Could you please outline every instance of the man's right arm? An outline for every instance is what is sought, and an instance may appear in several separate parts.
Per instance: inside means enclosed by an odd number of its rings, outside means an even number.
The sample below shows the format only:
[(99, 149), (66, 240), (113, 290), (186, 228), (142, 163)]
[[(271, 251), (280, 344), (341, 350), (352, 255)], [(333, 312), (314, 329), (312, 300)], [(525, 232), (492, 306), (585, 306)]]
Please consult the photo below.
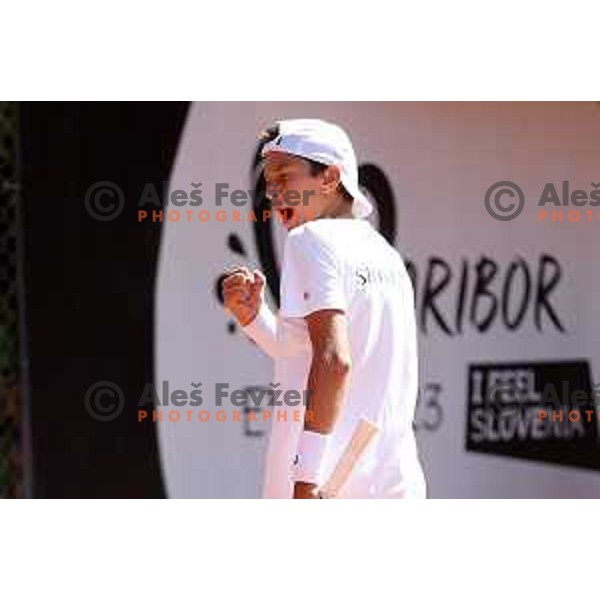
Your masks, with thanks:
[(241, 328), (265, 353), (274, 358), (278, 353), (279, 346), (277, 340), (277, 318), (263, 299), (260, 308), (255, 318), (247, 325)]

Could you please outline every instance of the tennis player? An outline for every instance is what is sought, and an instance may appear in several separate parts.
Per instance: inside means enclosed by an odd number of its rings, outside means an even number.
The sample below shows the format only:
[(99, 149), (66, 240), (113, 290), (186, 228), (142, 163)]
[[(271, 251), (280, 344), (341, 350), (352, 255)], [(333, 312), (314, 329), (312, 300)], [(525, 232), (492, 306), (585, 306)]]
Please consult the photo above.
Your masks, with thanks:
[(315, 118), (278, 121), (277, 126), (267, 130), (261, 152), (268, 196), (287, 232), (281, 271), (280, 310), (275, 316), (264, 298), (265, 279), (262, 273), (239, 266), (223, 282), (225, 307), (232, 312), (245, 333), (276, 362), (274, 380), (282, 389), (308, 393), (308, 405), (300, 422), (291, 417), (297, 406), (277, 407), (290, 412), (290, 419), (273, 419), (264, 474), (263, 497), (271, 498), (317, 499), (322, 485), (336, 463), (362, 417), (377, 423), (379, 430), (338, 497), (347, 498), (426, 498), (426, 486), (412, 427), (417, 395), (417, 340), (412, 286), (401, 256), (365, 219), (372, 211), (372, 205), (359, 188), (357, 165), (353, 147), (343, 128)]

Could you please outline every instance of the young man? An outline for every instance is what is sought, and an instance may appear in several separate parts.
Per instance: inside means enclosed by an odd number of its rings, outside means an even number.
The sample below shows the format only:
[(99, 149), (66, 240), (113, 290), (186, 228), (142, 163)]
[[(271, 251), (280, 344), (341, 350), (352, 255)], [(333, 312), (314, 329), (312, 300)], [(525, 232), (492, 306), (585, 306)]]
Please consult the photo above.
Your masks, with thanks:
[(282, 262), (281, 307), (277, 317), (271, 312), (264, 298), (264, 275), (239, 267), (223, 281), (225, 306), (233, 313), (247, 335), (275, 360), (275, 381), (284, 390), (309, 391), (304, 423), (291, 417), (298, 407), (277, 407), (290, 412), (289, 419), (273, 419), (265, 470), (263, 496), (269, 498), (319, 498), (319, 488), (335, 465), (361, 417), (377, 423), (379, 430), (339, 495), (346, 498), (425, 498), (426, 488), (412, 428), (417, 392), (417, 347), (412, 286), (400, 254), (364, 219), (373, 208), (359, 188), (357, 165), (351, 142), (345, 132), (336, 125), (316, 119), (281, 120), (269, 133), (262, 150), (267, 193), (288, 233)]

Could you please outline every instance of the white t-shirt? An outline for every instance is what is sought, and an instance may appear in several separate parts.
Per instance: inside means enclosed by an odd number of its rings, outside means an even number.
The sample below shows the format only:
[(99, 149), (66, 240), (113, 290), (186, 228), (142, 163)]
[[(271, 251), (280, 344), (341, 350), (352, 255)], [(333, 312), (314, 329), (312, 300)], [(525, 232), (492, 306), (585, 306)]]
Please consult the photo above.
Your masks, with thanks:
[[(347, 395), (342, 416), (336, 424), (324, 461), (324, 473), (331, 472), (361, 417), (377, 422), (380, 429), (342, 491), (341, 498), (423, 498), (427, 495), (425, 481), (419, 460), (412, 426), (418, 387), (417, 346), (413, 288), (400, 254), (366, 221), (358, 219), (319, 219), (290, 230), (285, 244), (281, 284), (281, 307), (276, 319), (264, 302), (257, 318), (243, 330), (275, 359), (275, 381), (285, 390), (306, 391), (312, 352), (305, 316), (322, 309), (339, 309), (344, 311), (348, 322), (352, 365)], [(305, 406), (288, 406), (284, 403), (276, 411), (287, 411), (289, 418), (273, 419), (265, 467), (263, 496), (267, 498), (291, 498), (293, 494), (292, 466), (303, 427), (303, 419), (293, 418)]]

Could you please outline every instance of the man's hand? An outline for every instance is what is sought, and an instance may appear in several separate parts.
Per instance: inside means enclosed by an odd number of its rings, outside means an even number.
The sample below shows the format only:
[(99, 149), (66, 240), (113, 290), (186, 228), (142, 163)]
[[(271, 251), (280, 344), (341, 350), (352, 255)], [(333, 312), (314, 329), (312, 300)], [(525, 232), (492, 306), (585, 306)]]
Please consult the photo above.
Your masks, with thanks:
[(316, 484), (301, 482), (295, 482), (294, 487), (294, 499), (319, 499), (318, 491), (318, 487)]
[(224, 302), (224, 306), (232, 313), (240, 325), (244, 327), (253, 321), (260, 309), (263, 299), (263, 293), (265, 282), (265, 277), (260, 271), (256, 270), (251, 273), (246, 267), (238, 267), (229, 272), (228, 276), (224, 280), (222, 286)]

